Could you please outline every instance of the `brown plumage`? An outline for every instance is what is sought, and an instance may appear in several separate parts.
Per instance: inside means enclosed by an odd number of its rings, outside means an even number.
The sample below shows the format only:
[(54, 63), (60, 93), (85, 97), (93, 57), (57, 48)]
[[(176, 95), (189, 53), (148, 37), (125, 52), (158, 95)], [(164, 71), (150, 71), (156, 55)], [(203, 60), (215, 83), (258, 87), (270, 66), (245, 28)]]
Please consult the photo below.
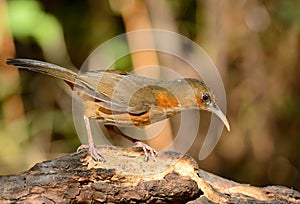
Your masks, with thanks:
[(91, 71), (78, 74), (68, 69), (52, 64), (40, 61), (28, 59), (7, 59), (7, 64), (21, 68), (50, 75), (63, 80), (67, 82), (70, 86), (81, 98), (85, 107), (84, 119), (88, 135), (89, 147), (89, 152), (95, 161), (103, 159), (102, 155), (96, 150), (91, 131), (89, 119), (95, 119), (106, 126), (107, 129), (115, 132), (129, 139), (134, 142), (143, 149), (146, 155), (146, 159), (148, 159), (147, 149), (155, 160), (156, 151), (147, 145), (125, 135), (115, 127), (118, 126), (145, 126), (165, 119), (185, 110), (194, 109), (210, 111), (217, 115), (223, 122), (229, 131), (229, 125), (225, 116), (217, 105), (214, 97), (205, 84), (200, 80), (188, 78), (186, 79), (179, 79), (171, 81), (164, 81), (143, 77), (128, 73), (112, 70), (105, 70)]

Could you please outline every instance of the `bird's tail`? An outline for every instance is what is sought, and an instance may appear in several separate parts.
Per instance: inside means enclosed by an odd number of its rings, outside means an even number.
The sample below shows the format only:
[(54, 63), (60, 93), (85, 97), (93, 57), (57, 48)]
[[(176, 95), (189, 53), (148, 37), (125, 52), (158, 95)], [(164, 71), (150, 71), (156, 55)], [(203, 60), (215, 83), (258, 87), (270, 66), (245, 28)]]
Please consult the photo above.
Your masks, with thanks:
[(7, 59), (7, 64), (16, 66), (18, 68), (32, 70), (30, 71), (38, 72), (56, 77), (57, 78), (64, 80), (73, 84), (75, 84), (76, 79), (78, 75), (74, 72), (68, 69), (49, 63), (41, 61), (28, 59), (14, 58), (10, 59)]

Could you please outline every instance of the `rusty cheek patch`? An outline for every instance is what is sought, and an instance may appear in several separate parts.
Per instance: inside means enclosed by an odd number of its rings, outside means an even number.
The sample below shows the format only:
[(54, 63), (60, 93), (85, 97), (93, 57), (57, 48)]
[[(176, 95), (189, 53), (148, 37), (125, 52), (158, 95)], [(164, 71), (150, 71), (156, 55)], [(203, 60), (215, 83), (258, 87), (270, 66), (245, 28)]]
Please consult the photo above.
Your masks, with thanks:
[(157, 94), (156, 93), (157, 106), (168, 109), (171, 109), (177, 107), (179, 105), (178, 101), (173, 95), (169, 95), (166, 91), (163, 91), (161, 92)]
[(197, 105), (202, 109), (204, 109), (208, 106), (206, 104), (202, 102), (201, 95), (202, 94), (198, 93), (196, 95)]

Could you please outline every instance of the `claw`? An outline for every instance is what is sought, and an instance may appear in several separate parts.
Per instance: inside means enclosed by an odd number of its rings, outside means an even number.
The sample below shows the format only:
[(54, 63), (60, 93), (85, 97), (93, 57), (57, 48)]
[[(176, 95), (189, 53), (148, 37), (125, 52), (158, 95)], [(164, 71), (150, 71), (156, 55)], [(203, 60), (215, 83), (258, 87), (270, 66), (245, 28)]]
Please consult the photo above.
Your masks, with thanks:
[(83, 144), (79, 146), (76, 151), (79, 152), (85, 149), (89, 148), (89, 146), (84, 144)]
[(97, 161), (101, 161), (105, 160), (104, 156), (93, 146), (90, 146), (89, 149), (89, 153), (94, 160)]
[(90, 148), (88, 150), (88, 152), (93, 159), (93, 160), (97, 161), (101, 161), (105, 160), (104, 156), (93, 146), (91, 146), (83, 144), (84, 145), (82, 145), (77, 148), (77, 152), (82, 151), (84, 149)]
[(157, 162), (156, 155), (157, 157), (157, 151), (155, 149), (144, 143), (139, 141), (136, 141), (134, 146), (132, 147), (141, 147), (143, 149), (145, 156), (145, 157), (144, 161), (148, 161), (149, 160), (149, 156), (148, 151), (149, 151), (153, 160), (153, 161)]

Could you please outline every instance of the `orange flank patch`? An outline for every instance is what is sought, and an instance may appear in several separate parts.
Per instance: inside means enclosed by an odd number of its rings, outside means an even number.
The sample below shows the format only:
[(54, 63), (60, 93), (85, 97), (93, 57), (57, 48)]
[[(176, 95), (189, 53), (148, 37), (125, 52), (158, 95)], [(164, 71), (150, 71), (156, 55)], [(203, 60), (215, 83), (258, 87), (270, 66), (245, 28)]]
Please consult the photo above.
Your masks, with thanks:
[(132, 124), (136, 126), (143, 126), (147, 125), (151, 123), (150, 118), (150, 116), (149, 112), (139, 116), (131, 115), (130, 114), (125, 112), (121, 113), (115, 112), (100, 106), (100, 105), (95, 102), (87, 100), (88, 101), (84, 101), (84, 104), (86, 108), (85, 113), (87, 117), (96, 119), (101, 121), (102, 120), (112, 124), (114, 123), (117, 124), (124, 126), (128, 126), (128, 125)]
[(177, 107), (179, 105), (178, 101), (174, 96), (169, 94), (165, 91), (163, 91), (161, 92), (157, 94), (156, 93), (157, 106), (168, 109), (171, 109)]
[(148, 112), (140, 116), (138, 116), (130, 115), (130, 118), (132, 122), (135, 126), (143, 126), (147, 125), (151, 123), (150, 118), (149, 112)]

